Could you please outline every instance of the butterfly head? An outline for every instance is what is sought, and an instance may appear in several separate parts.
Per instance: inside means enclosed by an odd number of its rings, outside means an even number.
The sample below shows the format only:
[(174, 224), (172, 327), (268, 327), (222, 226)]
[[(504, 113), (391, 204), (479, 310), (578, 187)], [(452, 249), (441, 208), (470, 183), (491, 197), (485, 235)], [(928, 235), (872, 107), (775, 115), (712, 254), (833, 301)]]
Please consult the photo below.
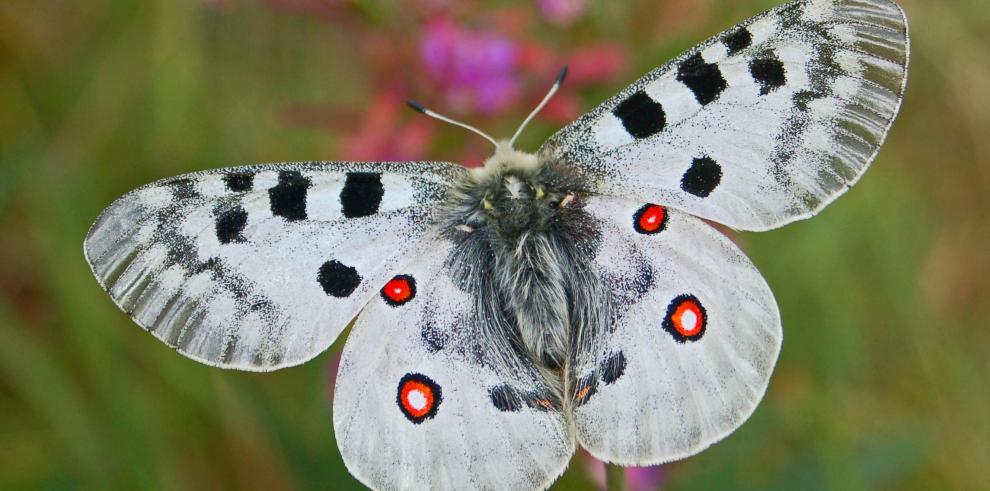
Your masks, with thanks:
[(575, 195), (581, 195), (587, 187), (578, 174), (569, 171), (570, 167), (564, 163), (545, 159), (538, 155), (519, 151), (508, 147), (500, 147), (482, 168), (475, 169), (468, 180), (460, 185), (450, 199), (454, 213), (447, 215), (453, 219), (452, 228), (468, 231), (484, 229), (510, 241), (526, 232), (545, 230), (557, 223), (559, 216), (570, 212)]
[(556, 81), (540, 103), (525, 119), (510, 139), (496, 140), (478, 129), (425, 108), (415, 101), (408, 101), (409, 106), (426, 115), (472, 131), (490, 141), (495, 147), (495, 151), (480, 168), (473, 169), (469, 179), (454, 189), (449, 205), (452, 229), (470, 233), (483, 227), (508, 240), (528, 231), (543, 230), (550, 226), (574, 199), (576, 194), (585, 187), (575, 173), (566, 171), (571, 167), (548, 157), (515, 149), (513, 144), (528, 124), (559, 89), (567, 73), (566, 65), (558, 74)]
[(495, 152), (485, 161), (482, 167), (473, 170), (476, 177), (481, 178), (488, 174), (516, 171), (524, 173), (534, 171), (539, 167), (540, 160), (537, 155), (513, 148), (510, 140), (502, 140), (497, 143)]

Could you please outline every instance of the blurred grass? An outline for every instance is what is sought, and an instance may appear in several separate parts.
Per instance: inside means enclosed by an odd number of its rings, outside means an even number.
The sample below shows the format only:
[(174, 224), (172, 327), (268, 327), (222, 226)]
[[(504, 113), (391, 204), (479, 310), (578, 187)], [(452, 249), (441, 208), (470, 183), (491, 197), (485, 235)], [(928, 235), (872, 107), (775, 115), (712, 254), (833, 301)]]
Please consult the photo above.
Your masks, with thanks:
[[(315, 17), (278, 13), (247, 0), (221, 11), (190, 0), (104, 1), (8, 0), (0, 5), (0, 292), (0, 489), (360, 488), (343, 467), (330, 428), (327, 354), (302, 367), (264, 375), (218, 371), (184, 359), (134, 326), (109, 301), (89, 273), (81, 252), (82, 237), (99, 210), (127, 190), (161, 177), (209, 167), (255, 162), (334, 158), (338, 132), (287, 125), (282, 115), (285, 106), (301, 103), (328, 104), (359, 111), (372, 94), (346, 33)], [(784, 349), (766, 399), (751, 420), (728, 439), (696, 457), (668, 466), (669, 489), (982, 489), (990, 482), (990, 301), (990, 91), (990, 4), (982, 0), (902, 1), (912, 22), (913, 56), (906, 102), (885, 148), (859, 185), (813, 220), (763, 234), (743, 234), (739, 238), (776, 293), (785, 325)], [(734, 22), (774, 4), (766, 0), (668, 2), (600, 3), (574, 30), (541, 29), (540, 38), (564, 52), (587, 39), (610, 39), (626, 46), (633, 61), (627, 80)], [(359, 1), (363, 21), (379, 30), (408, 30), (400, 12)], [(592, 489), (577, 461), (555, 488)], [(478, 123), (506, 134), (528, 108), (520, 107), (514, 117)], [(605, 85), (587, 93), (585, 109), (620, 87)], [(554, 129), (544, 125), (525, 138), (531, 147)]]

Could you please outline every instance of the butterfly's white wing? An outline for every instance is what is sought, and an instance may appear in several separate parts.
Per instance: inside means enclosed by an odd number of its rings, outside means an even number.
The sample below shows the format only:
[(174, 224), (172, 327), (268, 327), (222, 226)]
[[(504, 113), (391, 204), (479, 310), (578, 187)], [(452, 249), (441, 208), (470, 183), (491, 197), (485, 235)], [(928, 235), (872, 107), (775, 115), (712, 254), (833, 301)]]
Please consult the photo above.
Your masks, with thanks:
[(561, 411), (561, 404), (535, 370), (518, 355), (505, 338), (492, 338), (484, 329), (483, 299), (462, 290), (461, 282), (452, 280), (449, 258), (453, 245), (444, 238), (429, 242), (414, 263), (399, 271), (396, 285), (392, 283), (360, 313), (346, 342), (338, 374), (333, 406), (334, 429), (340, 451), (350, 472), (374, 489), (543, 489), (561, 474), (574, 451), (574, 442)]
[(591, 198), (585, 209), (597, 220), (602, 236), (594, 262), (612, 307), (610, 328), (589, 342), (578, 343), (572, 357), (572, 372), (578, 383), (574, 388), (574, 426), (580, 444), (601, 460), (628, 465), (652, 465), (692, 455), (727, 435), (749, 417), (763, 395), (781, 346), (781, 328), (776, 303), (765, 281), (734, 243), (699, 219), (677, 211), (617, 198)]
[(304, 362), (327, 348), (370, 297), (374, 296), (426, 231), (437, 205), (454, 177), (466, 171), (456, 164), (422, 163), (318, 163), (265, 165), (214, 170), (170, 178), (140, 188), (115, 201), (99, 217), (87, 236), (83, 249), (95, 275), (117, 305), (152, 334), (189, 357), (212, 365), (249, 370), (270, 370)]
[(907, 24), (902, 10), (890, 0), (798, 0), (766, 12), (716, 36), (647, 75), (549, 139), (541, 151), (564, 159), (588, 172), (601, 193), (663, 203), (739, 229), (765, 230), (813, 215), (858, 180), (876, 154), (899, 107), (905, 83), (908, 58)]

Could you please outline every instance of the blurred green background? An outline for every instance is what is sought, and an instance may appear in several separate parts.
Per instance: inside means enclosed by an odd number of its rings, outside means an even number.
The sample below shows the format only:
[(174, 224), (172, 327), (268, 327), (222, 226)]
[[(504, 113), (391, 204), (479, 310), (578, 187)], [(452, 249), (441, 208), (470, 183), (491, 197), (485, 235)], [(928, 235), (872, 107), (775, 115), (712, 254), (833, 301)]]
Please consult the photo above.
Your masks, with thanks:
[[(418, 117), (398, 102), (410, 95), (499, 135), (509, 135), (564, 61), (584, 68), (556, 106), (524, 136), (522, 147), (532, 149), (555, 128), (682, 50), (776, 3), (772, 0), (683, 0), (619, 2), (484, 2), (333, 0), (4, 0), (0, 2), (0, 440), (0, 489), (360, 489), (344, 468), (332, 436), (329, 391), (333, 350), (303, 366), (265, 375), (216, 370), (185, 359), (132, 324), (99, 288), (83, 259), (81, 242), (93, 218), (116, 197), (151, 180), (199, 169), (244, 163), (317, 159), (419, 157), (476, 162), (489, 150), (481, 139)], [(657, 473), (663, 489), (985, 489), (990, 483), (990, 134), (990, 3), (985, 0), (901, 0), (912, 23), (912, 58), (907, 95), (901, 114), (874, 166), (855, 188), (816, 218), (769, 233), (736, 235), (771, 284), (781, 308), (785, 331), (784, 349), (767, 395), (751, 420), (729, 438), (697, 456), (665, 466)], [(480, 107), (472, 85), (451, 86), (442, 68), (428, 69), (422, 43), (432, 27), (441, 42), (479, 35), (480, 42), (510, 43), (516, 58), (501, 70), (506, 98)], [(555, 489), (595, 489), (594, 465), (579, 455)]]

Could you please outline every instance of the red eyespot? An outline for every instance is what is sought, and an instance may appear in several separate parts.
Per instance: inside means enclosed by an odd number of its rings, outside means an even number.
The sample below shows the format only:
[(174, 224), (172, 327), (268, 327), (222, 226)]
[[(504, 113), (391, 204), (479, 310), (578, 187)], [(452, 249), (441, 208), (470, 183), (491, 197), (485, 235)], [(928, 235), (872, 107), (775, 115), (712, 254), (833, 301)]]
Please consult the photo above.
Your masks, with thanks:
[(394, 307), (402, 305), (413, 299), (416, 293), (416, 284), (414, 278), (408, 275), (399, 275), (388, 281), (386, 285), (381, 289), (381, 294), (386, 303)]
[(636, 231), (642, 234), (654, 234), (663, 230), (667, 223), (668, 218), (667, 209), (662, 206), (654, 204), (646, 204), (637, 211), (633, 217), (633, 224)]
[(663, 328), (679, 342), (696, 341), (704, 335), (707, 323), (707, 312), (698, 299), (692, 295), (680, 295), (672, 300), (668, 306), (666, 314), (662, 324)]
[(415, 373), (409, 373), (402, 377), (398, 385), (397, 404), (407, 419), (417, 425), (435, 416), (442, 400), (441, 387), (432, 380), (424, 375)]

